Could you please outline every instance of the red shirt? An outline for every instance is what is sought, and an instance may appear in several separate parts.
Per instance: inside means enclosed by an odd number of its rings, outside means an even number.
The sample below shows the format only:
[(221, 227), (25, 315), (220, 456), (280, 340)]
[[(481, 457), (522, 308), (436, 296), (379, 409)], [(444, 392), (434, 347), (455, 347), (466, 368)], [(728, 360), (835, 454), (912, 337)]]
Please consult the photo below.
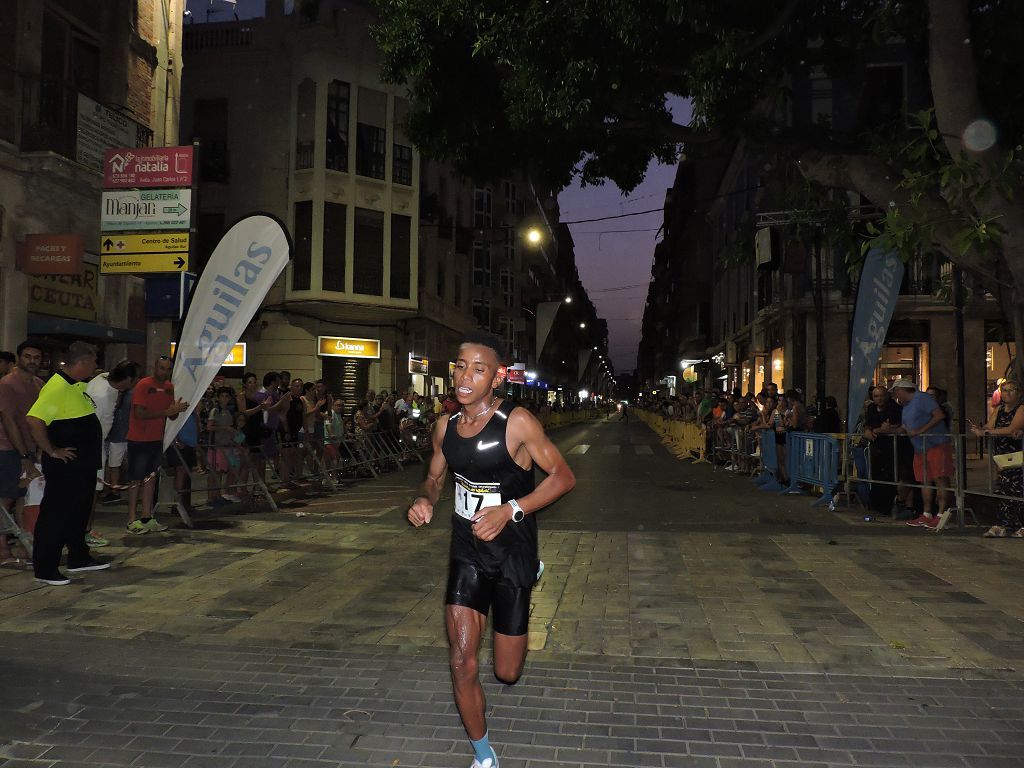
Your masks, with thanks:
[(155, 442), (163, 440), (166, 417), (147, 419), (139, 419), (136, 415), (136, 407), (141, 406), (151, 411), (164, 411), (174, 403), (174, 389), (172, 381), (158, 382), (152, 375), (139, 380), (132, 391), (132, 407), (126, 440), (134, 442)]

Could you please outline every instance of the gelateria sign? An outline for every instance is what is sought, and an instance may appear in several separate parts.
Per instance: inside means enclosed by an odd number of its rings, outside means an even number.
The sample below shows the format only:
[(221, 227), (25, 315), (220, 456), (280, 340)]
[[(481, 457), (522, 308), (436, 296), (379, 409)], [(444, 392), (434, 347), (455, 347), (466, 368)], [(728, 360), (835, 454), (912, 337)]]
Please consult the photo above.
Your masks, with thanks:
[(379, 359), (380, 355), (380, 340), (370, 339), (324, 336), (318, 336), (318, 356)]

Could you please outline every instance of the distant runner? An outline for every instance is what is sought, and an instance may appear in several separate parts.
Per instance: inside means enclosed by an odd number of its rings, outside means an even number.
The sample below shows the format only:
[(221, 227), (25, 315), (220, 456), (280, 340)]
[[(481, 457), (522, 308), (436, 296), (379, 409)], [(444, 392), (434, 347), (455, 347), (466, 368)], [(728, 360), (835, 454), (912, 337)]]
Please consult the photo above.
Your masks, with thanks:
[[(471, 333), (460, 347), (453, 377), (459, 412), (439, 417), (433, 436), (434, 450), (426, 479), (406, 515), (415, 527), (430, 523), (450, 466), (455, 476), (455, 507), (446, 598), (446, 620), (455, 700), (475, 755), (471, 768), (499, 768), (498, 758), (488, 739), (483, 690), (478, 677), (478, 653), (489, 609), (493, 608), (494, 648), (494, 675), (505, 684), (517, 683), (525, 663), (531, 590), (539, 575), (536, 513), (570, 491), (576, 485), (573, 473), (532, 413), (494, 395), (503, 378), (501, 342), (488, 334)], [(535, 486), (533, 465), (537, 464), (548, 476)]]

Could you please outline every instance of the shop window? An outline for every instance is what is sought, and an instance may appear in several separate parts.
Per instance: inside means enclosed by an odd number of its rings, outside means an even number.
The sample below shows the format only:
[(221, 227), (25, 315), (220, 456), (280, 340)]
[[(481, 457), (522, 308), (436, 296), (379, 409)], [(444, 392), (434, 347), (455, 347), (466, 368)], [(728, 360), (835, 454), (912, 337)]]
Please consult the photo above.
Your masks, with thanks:
[(331, 291), (344, 292), (346, 275), (347, 206), (327, 201), (324, 208), (323, 243), (323, 279), (322, 286), (324, 290)]
[(353, 289), (354, 293), (379, 296), (383, 295), (383, 255), (384, 213), (356, 207), (355, 211), (353, 261)]
[(390, 294), (392, 298), (406, 299), (410, 298), (411, 268), (411, 218), (403, 215), (391, 215), (390, 278)]
[(313, 168), (315, 145), (315, 129), (316, 85), (312, 79), (306, 78), (298, 86), (296, 114), (296, 144), (295, 167), (298, 170)]
[(383, 180), (385, 176), (386, 148), (386, 116), (387, 94), (360, 87), (357, 117), (356, 152), (356, 171), (358, 175)]
[(325, 143), (326, 153), (326, 168), (342, 172), (348, 172), (349, 123), (351, 86), (346, 82), (334, 80), (328, 86), (327, 118)]
[(899, 378), (909, 379), (914, 382), (918, 389), (922, 391), (930, 387), (928, 343), (892, 343), (884, 346), (879, 365), (876, 369), (873, 381), (877, 385), (889, 387)]
[(294, 254), (292, 260), (292, 290), (310, 290), (312, 247), (312, 201), (303, 201), (295, 203), (294, 210)]
[(785, 372), (784, 367), (784, 353), (782, 348), (774, 348), (771, 353), (771, 368), (770, 381), (778, 385), (781, 391)]
[(192, 139), (198, 139), (200, 143), (198, 155), (201, 181), (226, 182), (229, 178), (228, 151), (227, 141), (228, 131), (228, 99), (201, 99), (194, 102)]

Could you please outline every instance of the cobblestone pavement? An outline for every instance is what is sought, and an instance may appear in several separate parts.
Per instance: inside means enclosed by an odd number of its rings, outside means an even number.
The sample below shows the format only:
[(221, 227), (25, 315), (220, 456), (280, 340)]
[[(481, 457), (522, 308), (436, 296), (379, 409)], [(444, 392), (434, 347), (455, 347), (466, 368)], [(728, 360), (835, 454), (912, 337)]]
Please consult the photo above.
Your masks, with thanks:
[[(554, 433), (580, 481), (574, 494), (543, 513), (541, 541), (547, 572), (534, 593), (527, 672), (517, 687), (487, 684), (491, 730), (504, 766), (604, 765), (713, 766), (825, 765), (1024, 766), (1023, 607), (1015, 595), (1024, 551), (1015, 542), (982, 540), (977, 531), (933, 533), (810, 508), (806, 499), (763, 495), (741, 478), (674, 460), (644, 425), (599, 422)], [(143, 536), (113, 535), (114, 569), (78, 578), (67, 588), (39, 588), (25, 574), (4, 570), (0, 576), (0, 651), (4, 666), (0, 710), (0, 765), (268, 766), (373, 765), (469, 765), (467, 745), (450, 697), (441, 614), (448, 533), (443, 513), (429, 530), (407, 528), (401, 514), (422, 467), (333, 494), (294, 501), (279, 514), (227, 514), (200, 520), (199, 528)], [(120, 508), (103, 508), (97, 526), (104, 532), (120, 531)]]

